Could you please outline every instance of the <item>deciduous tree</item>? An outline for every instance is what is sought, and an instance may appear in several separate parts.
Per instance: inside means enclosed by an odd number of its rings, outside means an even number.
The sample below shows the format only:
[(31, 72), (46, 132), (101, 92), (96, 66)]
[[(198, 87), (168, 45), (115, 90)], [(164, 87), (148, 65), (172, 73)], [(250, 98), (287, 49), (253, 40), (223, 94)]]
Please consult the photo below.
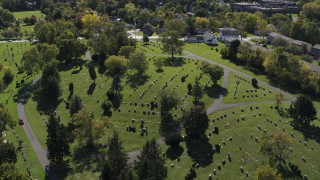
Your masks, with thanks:
[(195, 106), (184, 112), (182, 118), (183, 124), (186, 134), (192, 138), (197, 138), (204, 134), (206, 130), (207, 130), (209, 125), (209, 120), (206, 111), (205, 107), (201, 106)]
[(317, 112), (312, 101), (309, 97), (305, 95), (302, 95), (297, 98), (297, 99), (291, 106), (289, 112), (290, 110), (290, 116), (295, 120), (293, 120), (296, 125), (309, 126), (311, 121), (315, 120)]

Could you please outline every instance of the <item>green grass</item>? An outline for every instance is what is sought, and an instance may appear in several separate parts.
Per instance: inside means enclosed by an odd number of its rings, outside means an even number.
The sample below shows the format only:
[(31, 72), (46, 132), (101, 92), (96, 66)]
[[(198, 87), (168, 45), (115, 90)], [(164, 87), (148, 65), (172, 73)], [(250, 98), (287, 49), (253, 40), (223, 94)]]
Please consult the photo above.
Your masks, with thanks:
[[(30, 76), (28, 77), (24, 74), (17, 74), (18, 71), (17, 66), (20, 66), (21, 62), (22, 52), (26, 51), (30, 47), (30, 43), (14, 43), (0, 43), (0, 52), (1, 56), (0, 59), (0, 63), (10, 68), (13, 74), (15, 75), (14, 80), (1, 94), (0, 103), (4, 103), (5, 107), (9, 109), (14, 120), (18, 121), (17, 107), (15, 102), (13, 101), (13, 97), (17, 92), (17, 88), (15, 88), (16, 82), (20, 82), (23, 78), (27, 82), (33, 79), (35, 76)], [(40, 179), (44, 179), (44, 171), (41, 166), (34, 151), (33, 150), (21, 126), (17, 125), (14, 130), (18, 135), (19, 139), (23, 141), (23, 150), (27, 158), (26, 164), (24, 163), (21, 153), (18, 153), (18, 161), (15, 165), (18, 170), (22, 173), (27, 174), (26, 165), (27, 164), (29, 167), (33, 178)], [(13, 133), (13, 130), (8, 130), (7, 135), (8, 141), (12, 143), (17, 147), (18, 145), (18, 141), (16, 137)], [(3, 71), (0, 71), (0, 77), (4, 76), (3, 75)]]
[(39, 11), (28, 11), (14, 12), (13, 14), (16, 19), (22, 19), (26, 17), (31, 17), (33, 15), (37, 17), (38, 18), (43, 18), (45, 15), (38, 10)]
[[(172, 154), (166, 146), (162, 147), (163, 151), (168, 151), (166, 162), (168, 169), (168, 175), (169, 179), (178, 178), (183, 178), (188, 172), (193, 163), (199, 163), (200, 167), (196, 170), (197, 174), (197, 179), (208, 179), (209, 174), (212, 174), (213, 179), (248, 179), (240, 171), (240, 165), (249, 173), (249, 179), (255, 179), (255, 172), (258, 167), (269, 164), (267, 157), (260, 152), (261, 143), (256, 143), (254, 139), (250, 137), (251, 133), (255, 137), (261, 138), (264, 132), (257, 129), (258, 124), (269, 133), (283, 132), (282, 128), (286, 129), (285, 135), (292, 141), (293, 152), (290, 158), (287, 162), (292, 162), (297, 165), (302, 172), (302, 175), (308, 175), (308, 179), (316, 179), (319, 175), (319, 162), (317, 158), (320, 145), (314, 140), (308, 140), (306, 146), (299, 142), (299, 139), (304, 139), (302, 134), (296, 131), (287, 123), (290, 119), (279, 116), (275, 109), (270, 109), (271, 105), (260, 105), (257, 111), (254, 106), (252, 111), (249, 106), (220, 111), (210, 115), (211, 122), (206, 134), (209, 140), (208, 143), (200, 143), (200, 142), (193, 144), (199, 148), (189, 145), (191, 152), (187, 154), (187, 147), (185, 142), (181, 143), (183, 148), (182, 153), (176, 151)], [(216, 144), (222, 144), (221, 153), (216, 153), (212, 155), (207, 155), (210, 150)], [(222, 166), (222, 170), (218, 170), (217, 166), (221, 163), (224, 158), (226, 161), (226, 165)], [(215, 126), (219, 127), (219, 135), (212, 133)], [(266, 121), (267, 118), (277, 123), (278, 127)], [(230, 163), (227, 157), (230, 151), (232, 160)], [(301, 158), (306, 157), (307, 163), (304, 163)], [(213, 169), (216, 169), (217, 175), (213, 176)], [(290, 132), (293, 132), (295, 139), (290, 136)], [(314, 124), (319, 126), (320, 122), (318, 121)], [(315, 151), (311, 150), (311, 146), (315, 147)], [(181, 161), (176, 161), (177, 157), (180, 157)], [(227, 113), (227, 117), (220, 117)], [(224, 140), (227, 145), (222, 145)], [(242, 116), (246, 120), (240, 120)], [(232, 136), (232, 142), (228, 139)], [(238, 149), (241, 144), (242, 150)], [(171, 169), (171, 164), (175, 165)], [(215, 122), (211, 121), (214, 117)], [(243, 108), (244, 112), (240, 112)], [(257, 115), (261, 112), (261, 116)], [(236, 121), (239, 117), (239, 122)], [(210, 138), (209, 133), (211, 133)]]
[(297, 14), (291, 14), (291, 16), (295, 18), (299, 18), (299, 15)]
[[(229, 75), (228, 89), (228, 93), (226, 97), (223, 98), (223, 102), (226, 103), (234, 103), (247, 102), (268, 101), (274, 101), (275, 99), (276, 92), (267, 88), (264, 86), (258, 84), (259, 88), (254, 88), (251, 83), (251, 79), (248, 79), (231, 72)], [(238, 89), (237, 86), (237, 82), (239, 82)]]
[[(195, 68), (197, 61), (193, 60), (185, 60), (186, 64), (181, 67), (176, 67), (166, 66), (163, 73), (157, 73), (151, 59), (156, 57), (150, 57), (150, 69), (146, 72), (150, 75), (150, 79), (143, 85), (137, 88), (136, 91), (128, 85), (124, 83), (125, 79), (122, 79), (124, 87), (123, 93), (123, 100), (121, 106), (120, 105), (121, 112), (113, 112), (111, 119), (113, 124), (113, 128), (118, 130), (124, 142), (124, 147), (126, 151), (130, 151), (140, 149), (147, 140), (160, 137), (159, 132), (159, 125), (160, 121), (159, 108), (155, 109), (156, 115), (143, 115), (142, 110), (148, 111), (150, 109), (145, 106), (152, 101), (159, 103), (159, 92), (164, 84), (168, 83), (168, 89), (173, 90), (175, 87), (180, 101), (180, 103), (176, 110), (173, 110), (173, 114), (181, 115), (182, 111), (180, 110), (181, 106), (184, 108), (189, 108), (192, 104), (193, 98), (187, 95), (187, 85), (189, 82), (193, 83), (196, 76), (200, 74), (200, 70)], [(70, 82), (73, 82), (75, 88), (74, 95), (79, 95), (82, 99), (84, 104), (98, 117), (102, 115), (101, 102), (106, 99), (105, 92), (109, 89), (112, 79), (107, 77), (98, 75), (95, 89), (92, 95), (88, 95), (87, 91), (90, 85), (93, 81), (89, 77), (87, 68), (84, 67), (78, 74), (72, 74), (70, 73), (78, 68), (67, 71), (60, 72), (62, 83), (61, 81), (62, 91), (63, 89), (62, 98), (66, 101), (69, 95), (68, 86)], [(26, 112), (30, 120), (31, 125), (39, 140), (44, 144), (46, 135), (46, 130), (43, 122), (35, 107), (35, 103), (30, 100), (29, 101), (26, 106)], [(140, 123), (131, 123), (132, 118), (139, 120), (144, 119), (149, 132), (148, 136), (141, 137), (139, 132), (133, 133), (126, 132), (126, 126), (134, 126), (139, 129)], [(61, 103), (57, 108), (57, 112), (60, 116), (63, 123), (67, 124), (70, 120), (70, 116), (68, 111), (65, 107), (65, 103)], [(210, 84), (208, 84), (207, 90), (203, 98), (204, 103), (208, 107), (213, 103), (214, 95)], [(112, 131), (111, 129), (107, 129), (106, 134), (98, 143), (105, 144)], [(209, 79), (206, 75), (199, 81), (204, 87), (207, 83)], [(181, 81), (181, 77), (186, 75), (189, 74), (189, 76), (183, 84)], [(143, 91), (147, 91), (144, 97), (140, 100), (139, 96)], [(149, 85), (158, 78), (156, 83), (149, 88)], [(178, 75), (171, 81), (169, 80), (176, 74)], [(138, 105), (134, 106), (134, 101), (137, 101)], [(186, 94), (187, 96), (183, 102), (182, 100)], [(154, 101), (154, 96), (158, 96), (158, 98)], [(145, 103), (143, 108), (140, 103)], [(132, 112), (136, 109), (137, 113)], [(127, 112), (130, 108), (131, 112)], [(129, 102), (133, 103), (131, 106)], [(130, 98), (130, 93), (132, 94)]]
[[(221, 56), (220, 51), (225, 45), (221, 43), (216, 47), (213, 48), (213, 50), (211, 50), (211, 46), (209, 46), (203, 43), (198, 43), (196, 44), (186, 44), (184, 48), (186, 50), (193, 53), (221, 64), (227, 66), (245, 73), (263, 81), (268, 83), (269, 81), (266, 76), (267, 75), (261, 74), (256, 74), (251, 71), (247, 69), (243, 66), (239, 66), (229, 61), (230, 60), (222, 59)], [(218, 49), (218, 52), (215, 50)]]
[[(147, 54), (156, 54), (163, 55), (163, 50), (162, 52), (161, 45), (161, 44), (157, 42), (148, 42), (148, 43), (146, 46), (144, 42), (140, 41), (138, 41), (137, 44), (137, 48), (142, 51), (146, 53)], [(182, 55), (175, 54), (175, 58), (177, 56), (183, 56), (186, 54), (184, 53), (180, 54)], [(171, 56), (171, 54), (164, 54), (165, 55)]]

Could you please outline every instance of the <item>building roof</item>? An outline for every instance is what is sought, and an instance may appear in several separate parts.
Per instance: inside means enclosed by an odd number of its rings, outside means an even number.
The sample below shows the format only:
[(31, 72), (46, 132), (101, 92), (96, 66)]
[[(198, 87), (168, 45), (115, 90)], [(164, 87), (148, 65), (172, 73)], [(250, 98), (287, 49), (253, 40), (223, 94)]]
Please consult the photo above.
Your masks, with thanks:
[(313, 46), (311, 44), (303, 41), (298, 40), (294, 40), (290, 43), (300, 46), (306, 45)]
[(313, 50), (314, 49), (320, 50), (320, 44), (317, 44), (313, 46)]
[(230, 42), (231, 42), (235, 40), (240, 40), (238, 38), (230, 37), (224, 40)]

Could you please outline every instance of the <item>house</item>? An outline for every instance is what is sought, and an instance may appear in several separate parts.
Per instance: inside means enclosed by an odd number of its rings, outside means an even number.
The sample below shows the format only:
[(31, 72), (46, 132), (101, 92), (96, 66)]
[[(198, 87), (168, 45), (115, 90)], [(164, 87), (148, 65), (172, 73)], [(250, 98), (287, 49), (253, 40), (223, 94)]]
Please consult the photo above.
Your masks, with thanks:
[(175, 16), (177, 19), (184, 20), (185, 18), (182, 14), (178, 13), (176, 13)]
[(218, 40), (224, 42), (225, 42), (225, 40), (232, 37), (233, 38), (240, 39), (240, 37), (238, 32), (239, 31), (233, 28), (218, 28), (219, 36)]
[(313, 46), (311, 52), (311, 53), (314, 57), (319, 58), (320, 56), (320, 44), (317, 44)]
[(199, 34), (205, 34), (206, 32), (210, 32), (212, 31), (208, 28), (196, 28), (196, 33)]
[(164, 28), (158, 28), (154, 31), (158, 34), (160, 34), (166, 31), (166, 29)]
[(216, 38), (212, 32), (206, 32), (206, 34), (205, 32), (203, 36), (204, 40), (204, 44), (205, 43), (209, 45), (218, 45), (218, 43), (217, 36)]
[(312, 44), (302, 41), (296, 40), (294, 40), (290, 42), (291, 47), (292, 46), (295, 46), (301, 49), (302, 51), (302, 52), (306, 53), (310, 53), (312, 48)]
[(268, 43), (272, 43), (272, 41), (278, 37), (281, 37), (282, 35), (278, 33), (274, 32), (270, 32), (272, 33), (269, 33), (267, 39)]
[(201, 36), (190, 35), (186, 37), (185, 41), (189, 43), (199, 43), (204, 42), (204, 38), (205, 37)]
[(151, 36), (153, 34), (154, 30), (154, 28), (150, 23), (146, 23), (142, 28), (141, 31), (145, 34), (149, 36)]
[(232, 42), (232, 41), (239, 40), (239, 38), (231, 37), (227, 38), (226, 38), (224, 42), (226, 46), (226, 47), (230, 47)]

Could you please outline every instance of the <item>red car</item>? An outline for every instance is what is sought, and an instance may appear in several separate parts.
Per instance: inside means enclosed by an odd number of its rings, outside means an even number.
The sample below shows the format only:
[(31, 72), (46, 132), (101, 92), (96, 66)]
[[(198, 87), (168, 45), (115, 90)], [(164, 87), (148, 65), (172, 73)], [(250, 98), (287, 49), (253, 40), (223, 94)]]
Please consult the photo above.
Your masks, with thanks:
[(21, 119), (19, 119), (19, 125), (24, 125), (24, 121)]

